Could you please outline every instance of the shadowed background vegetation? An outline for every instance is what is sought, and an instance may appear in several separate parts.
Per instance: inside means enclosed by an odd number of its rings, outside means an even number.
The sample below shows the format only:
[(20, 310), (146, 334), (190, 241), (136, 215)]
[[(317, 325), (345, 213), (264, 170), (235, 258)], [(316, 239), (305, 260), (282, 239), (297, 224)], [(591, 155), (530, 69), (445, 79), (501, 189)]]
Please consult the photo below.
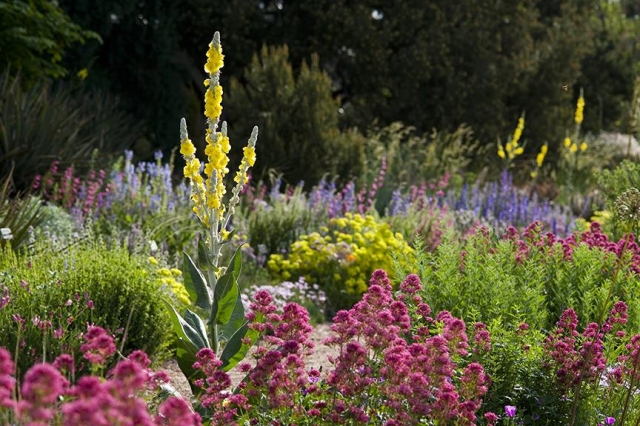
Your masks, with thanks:
[[(156, 148), (169, 152), (177, 140), (179, 118), (186, 115), (189, 122), (204, 121), (199, 105), (203, 95), (202, 54), (214, 31), (221, 31), (224, 45), (234, 49), (223, 70), (223, 87), (228, 88), (223, 118), (229, 120), (232, 144), (245, 144), (247, 123), (257, 124), (261, 130), (257, 175), (264, 177), (274, 168), (289, 182), (317, 183), (324, 174), (340, 175), (343, 182), (366, 171), (365, 137), (370, 131), (401, 121), (418, 135), (433, 131), (455, 132), (462, 123), (470, 127), (481, 148), (510, 133), (523, 110), (528, 124), (523, 136), (532, 154), (547, 141), (552, 155), (572, 121), (571, 105), (583, 88), (588, 106), (583, 129), (595, 133), (604, 130), (635, 132), (629, 112), (638, 65), (639, 11), (634, 2), (601, 0), (427, 1), (408, 0), (389, 4), (373, 0), (224, 0), (182, 0), (171, 2), (156, 0), (64, 0), (0, 1), (0, 65), (8, 69), (8, 75), (20, 75), (22, 91), (40, 91), (50, 83), (72, 109), (70, 96), (84, 112), (70, 115), (70, 128), (92, 119), (89, 111), (108, 102), (115, 118), (98, 120), (106, 137), (95, 143), (104, 159), (126, 146), (134, 149), (138, 157), (147, 159)], [(19, 116), (15, 106), (4, 106), (0, 120), (0, 174), (7, 175), (13, 164), (16, 186), (23, 189), (36, 172), (43, 173), (48, 165), (39, 163), (27, 168), (19, 167), (19, 157), (40, 151), (38, 143), (7, 131), (16, 120), (35, 120)], [(81, 163), (77, 153), (53, 148), (62, 164)], [(492, 156), (477, 157), (471, 166), (478, 169), (498, 159)], [(90, 155), (91, 150), (82, 146), (82, 156)], [(57, 133), (54, 123), (48, 134)]]

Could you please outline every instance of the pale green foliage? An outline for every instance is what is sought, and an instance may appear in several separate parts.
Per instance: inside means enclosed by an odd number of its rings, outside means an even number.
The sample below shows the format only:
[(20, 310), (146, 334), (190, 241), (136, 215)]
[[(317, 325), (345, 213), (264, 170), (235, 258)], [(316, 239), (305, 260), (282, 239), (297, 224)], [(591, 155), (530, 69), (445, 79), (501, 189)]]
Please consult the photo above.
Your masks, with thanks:
[[(116, 334), (119, 340), (124, 340), (123, 353), (127, 354), (136, 349), (143, 349), (151, 356), (157, 356), (168, 349), (171, 335), (166, 310), (161, 300), (164, 294), (157, 280), (151, 275), (148, 262), (136, 256), (131, 256), (127, 250), (119, 247), (107, 248), (98, 242), (88, 242), (72, 246), (63, 251), (55, 251), (41, 244), (36, 243), (37, 254), (17, 255), (6, 249), (0, 249), (0, 293), (7, 287), (10, 298), (9, 304), (0, 310), (0, 330), (5, 330), (0, 336), (0, 347), (16, 348), (17, 326), (11, 315), (18, 314), (30, 325), (36, 316), (43, 320), (50, 319), (53, 324), (47, 334), (32, 326), (29, 332), (23, 335), (26, 347), (21, 350), (20, 367), (26, 370), (36, 359), (41, 358), (44, 342), (49, 362), (63, 351), (62, 344), (69, 343), (68, 351), (76, 353), (76, 360), (82, 356), (77, 352), (81, 343), (79, 333), (85, 332), (87, 323), (98, 324)], [(53, 338), (51, 333), (61, 326), (65, 333), (65, 340)], [(94, 309), (89, 309), (86, 305), (89, 299), (93, 301)]]
[(471, 163), (474, 157), (479, 155), (483, 152), (470, 127), (461, 124), (454, 132), (434, 131), (419, 135), (414, 127), (406, 125), (400, 122), (395, 122), (387, 126), (372, 131), (368, 134), (365, 149), (365, 168), (361, 178), (364, 183), (373, 181), (379, 172), (382, 158), (387, 160), (387, 175), (386, 180), (393, 185), (410, 184), (441, 178), (445, 173), (456, 174), (464, 172)]
[[(417, 270), (424, 284), (424, 298), (434, 311), (448, 310), (455, 316), (469, 320), (488, 322), (497, 320), (504, 326), (512, 326), (521, 322), (526, 322), (536, 329), (551, 329), (566, 307), (575, 309), (583, 326), (590, 322), (598, 321), (603, 311), (607, 313), (613, 300), (624, 300), (629, 306), (629, 330), (640, 330), (640, 302), (631, 296), (640, 291), (640, 280), (635, 273), (626, 273), (626, 268), (616, 275), (615, 270), (619, 267), (616, 257), (597, 248), (591, 248), (585, 244), (579, 244), (574, 248), (570, 259), (564, 258), (562, 247), (558, 244), (552, 245), (542, 244), (538, 249), (528, 240), (528, 254), (522, 253), (515, 242), (508, 240), (495, 240), (478, 232), (464, 242), (455, 241), (450, 232), (434, 252), (425, 253), (420, 241), (416, 247), (416, 261), (407, 268), (395, 264), (396, 275)], [(612, 298), (608, 297), (613, 285)]]

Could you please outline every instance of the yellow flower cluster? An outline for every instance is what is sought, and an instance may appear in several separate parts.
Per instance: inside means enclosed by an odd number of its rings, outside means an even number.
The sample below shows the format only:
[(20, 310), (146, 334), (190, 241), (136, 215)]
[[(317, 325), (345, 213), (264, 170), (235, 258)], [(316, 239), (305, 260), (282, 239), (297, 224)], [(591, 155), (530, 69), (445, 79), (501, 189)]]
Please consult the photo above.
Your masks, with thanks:
[(368, 278), (375, 269), (391, 270), (392, 263), (391, 252), (411, 254), (412, 250), (399, 233), (393, 233), (388, 224), (379, 222), (371, 215), (364, 216), (357, 214), (348, 213), (343, 217), (331, 219), (328, 226), (317, 232), (303, 235), (292, 245), (287, 258), (279, 254), (272, 254), (267, 263), (268, 268), (274, 275), (286, 280), (304, 276), (308, 282), (318, 283), (330, 298), (340, 298), (331, 301), (336, 304), (344, 303), (348, 299), (357, 299), (367, 288)]
[(584, 97), (581, 94), (578, 99), (575, 114), (575, 122), (578, 126), (579, 125), (583, 122), (583, 115), (585, 103)]
[(586, 151), (588, 147), (587, 143), (583, 141), (578, 147), (577, 143), (573, 143), (569, 137), (565, 137), (564, 141), (563, 142), (564, 147), (568, 148), (569, 149), (571, 153), (575, 153), (579, 150), (578, 149), (582, 152)]
[[(207, 157), (207, 161), (203, 167), (195, 154), (196, 150), (192, 142), (188, 137), (186, 121), (182, 118), (180, 128), (181, 140), (180, 151), (186, 162), (183, 175), (190, 180), (191, 188), (191, 197), (194, 204), (193, 211), (207, 228), (213, 227), (215, 239), (226, 236), (225, 228), (236, 205), (239, 201), (238, 196), (243, 186), (247, 181), (247, 174), (249, 167), (255, 164), (255, 145), (257, 138), (257, 128), (254, 128), (247, 147), (244, 148), (244, 155), (236, 177), (237, 184), (233, 191), (226, 218), (223, 200), (226, 193), (225, 178), (229, 171), (227, 167), (229, 160), (228, 154), (231, 148), (228, 136), (226, 122), (221, 123), (220, 131), (216, 131), (222, 110), (222, 98), (223, 90), (219, 83), (220, 79), (220, 71), (224, 64), (224, 58), (220, 41), (220, 34), (216, 32), (207, 52), (207, 61), (204, 68), (210, 77), (203, 82), (207, 89), (205, 95), (205, 114), (207, 118), (206, 145), (204, 152)], [(206, 179), (201, 175), (202, 168)]]
[(498, 142), (498, 156), (503, 159), (513, 160), (517, 156), (522, 155), (524, 151), (524, 147), (519, 145), (519, 142), (523, 132), (525, 123), (524, 116), (521, 116), (518, 121), (518, 123), (513, 135), (510, 141), (506, 144), (504, 148)]

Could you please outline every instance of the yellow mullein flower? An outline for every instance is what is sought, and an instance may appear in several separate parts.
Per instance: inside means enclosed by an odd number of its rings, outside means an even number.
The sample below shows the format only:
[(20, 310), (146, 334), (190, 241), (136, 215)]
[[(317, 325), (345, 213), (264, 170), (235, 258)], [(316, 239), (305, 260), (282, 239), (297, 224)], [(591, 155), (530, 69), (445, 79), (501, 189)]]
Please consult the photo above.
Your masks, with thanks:
[(505, 156), (505, 152), (501, 145), (499, 145), (497, 154), (501, 159), (505, 159), (506, 155)]
[(187, 138), (181, 142), (180, 149), (179, 153), (186, 157), (190, 157), (194, 155), (195, 153), (195, 148), (192, 142)]
[(514, 151), (514, 155), (519, 155), (523, 154), (524, 150), (524, 148), (523, 147), (519, 147)]
[(581, 94), (578, 99), (575, 114), (575, 123), (579, 125), (583, 122), (583, 114), (585, 103), (584, 97), (583, 97), (581, 92)]
[(221, 114), (222, 108), (221, 104), (222, 100), (222, 88), (220, 85), (216, 85), (213, 89), (210, 86), (207, 90), (205, 94), (205, 116), (211, 120), (217, 120)]
[(587, 150), (588, 146), (586, 142), (582, 142), (580, 145), (580, 151), (583, 152)]
[(524, 115), (523, 115), (519, 118), (518, 123), (516, 129), (514, 132), (511, 143), (515, 147), (517, 146), (523, 132), (525, 123), (524, 119)]
[(158, 265), (158, 263), (157, 259), (154, 258), (156, 257), (150, 256), (148, 259), (149, 262), (153, 265)]
[(216, 33), (217, 37), (215, 35), (213, 41), (209, 45), (209, 49), (206, 54), (208, 59), (204, 67), (205, 72), (209, 74), (214, 74), (218, 72), (223, 66), (224, 55), (222, 53), (222, 48), (219, 39), (219, 35), (220, 34)]
[(570, 147), (570, 151), (573, 153), (577, 152), (578, 148), (578, 147), (574, 142)]
[(534, 180), (537, 176), (538, 175), (538, 171), (536, 170), (532, 171), (530, 174), (531, 178), (534, 178)]
[(251, 146), (243, 148), (244, 157), (248, 160), (247, 161), (249, 166), (253, 166), (255, 163), (256, 158), (255, 147), (249, 147)]
[(86, 68), (82, 68), (84, 69), (79, 70), (77, 74), (77, 75), (80, 79), (81, 80), (85, 80), (88, 76), (88, 71)]
[(565, 137), (564, 141), (563, 142), (564, 146), (568, 148), (572, 145), (572, 143), (569, 137)]

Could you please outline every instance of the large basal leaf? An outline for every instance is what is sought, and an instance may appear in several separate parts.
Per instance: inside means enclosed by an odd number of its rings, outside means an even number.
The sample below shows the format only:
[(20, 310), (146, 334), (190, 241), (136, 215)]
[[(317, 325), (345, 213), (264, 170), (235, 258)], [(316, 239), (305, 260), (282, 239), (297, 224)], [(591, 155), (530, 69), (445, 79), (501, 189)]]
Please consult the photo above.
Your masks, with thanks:
[(219, 327), (219, 333), (220, 339), (226, 342), (234, 335), (236, 331), (246, 323), (244, 306), (240, 297), (238, 297), (232, 314), (228, 323)]
[(211, 315), (210, 319), (213, 324), (223, 325), (228, 323), (231, 317), (239, 296), (239, 291), (237, 283), (237, 279), (240, 273), (242, 260), (241, 255), (241, 248), (237, 248), (226, 271), (218, 280), (215, 287), (213, 305), (211, 309)]
[(211, 296), (206, 279), (203, 274), (187, 253), (184, 253), (183, 266), (184, 285), (192, 303), (208, 312), (211, 308), (212, 304)]
[(248, 323), (237, 330), (236, 332), (226, 344), (220, 357), (223, 364), (221, 368), (224, 371), (229, 371), (236, 365), (245, 358), (252, 345), (248, 345), (242, 342), (244, 338), (251, 338), (252, 343), (258, 336), (258, 332), (249, 328)]
[[(210, 347), (206, 338), (206, 332), (204, 339), (199, 330), (188, 322), (176, 311), (169, 301), (164, 300), (165, 303), (169, 308), (170, 317), (174, 331), (177, 334), (178, 338), (183, 340), (193, 346), (193, 352), (196, 353), (201, 349), (206, 347)], [(187, 309), (187, 313), (190, 317), (190, 321), (194, 321), (191, 317), (192, 315), (197, 317), (197, 315)]]
[(206, 326), (205, 324), (199, 316), (191, 310), (187, 309), (184, 316), (184, 320), (195, 330), (203, 343), (203, 346), (200, 346), (200, 349), (204, 347), (209, 348), (211, 347), (211, 345), (208, 338)]

